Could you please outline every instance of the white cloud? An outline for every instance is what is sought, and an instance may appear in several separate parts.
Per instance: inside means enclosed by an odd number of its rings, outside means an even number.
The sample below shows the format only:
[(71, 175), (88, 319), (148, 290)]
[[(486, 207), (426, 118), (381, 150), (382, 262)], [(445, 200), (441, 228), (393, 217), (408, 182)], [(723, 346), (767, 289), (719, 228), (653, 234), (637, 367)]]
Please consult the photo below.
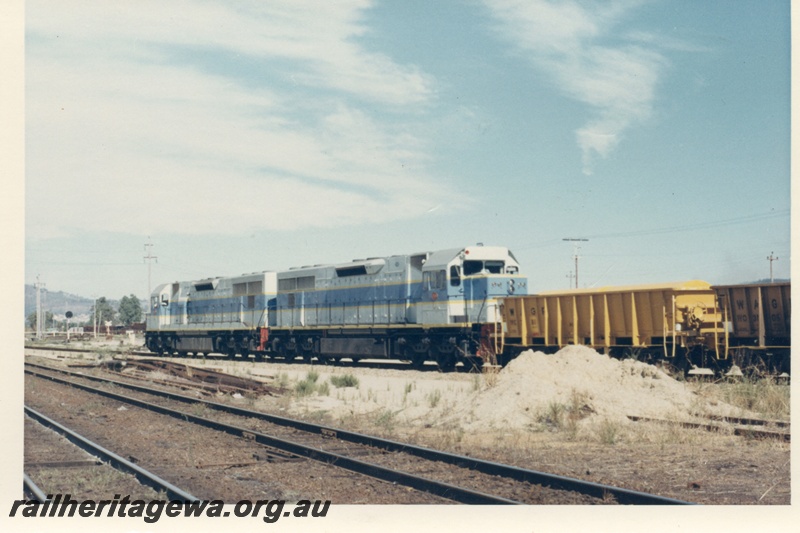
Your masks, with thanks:
[[(432, 96), (432, 80), (412, 66), (400, 65), (359, 45), (356, 38), (366, 30), (361, 20), (369, 2), (175, 2), (72, 2), (65, 4), (32, 1), (27, 4), (26, 120), (27, 124), (27, 236), (36, 239), (74, 228), (147, 233), (239, 233), (247, 230), (312, 227), (396, 219), (425, 213), (417, 197), (423, 194), (434, 203), (454, 193), (425, 174), (426, 146), (405, 127), (403, 116), (425, 105)], [(261, 71), (254, 79), (245, 68), (254, 65)], [(390, 120), (375, 119), (374, 109)]]
[(497, 31), (536, 67), (549, 76), (554, 85), (570, 97), (593, 108), (593, 117), (575, 133), (577, 142), (583, 153), (584, 173), (591, 174), (594, 156), (607, 157), (619, 143), (625, 131), (649, 118), (651, 114), (656, 87), (667, 60), (657, 51), (646, 47), (651, 38), (644, 32), (634, 32), (627, 38), (617, 29), (623, 17), (642, 2), (638, 1), (622, 1), (605, 3), (557, 2), (546, 0), (484, 0), (499, 24)]

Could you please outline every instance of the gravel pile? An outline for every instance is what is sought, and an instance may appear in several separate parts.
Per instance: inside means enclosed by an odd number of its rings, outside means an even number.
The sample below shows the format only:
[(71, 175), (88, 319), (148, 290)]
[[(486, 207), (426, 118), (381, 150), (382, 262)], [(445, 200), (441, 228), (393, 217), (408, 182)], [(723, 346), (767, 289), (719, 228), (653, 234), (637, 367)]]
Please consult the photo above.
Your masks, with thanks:
[(489, 376), (480, 391), (476, 392), (470, 403), (453, 416), (459, 417), (464, 427), (473, 430), (486, 430), (492, 428), (526, 428), (538, 423), (560, 408), (562, 413), (574, 413), (582, 420), (605, 419), (627, 423), (627, 415), (667, 418), (685, 417), (694, 412), (716, 412), (724, 407), (715, 402), (707, 404), (684, 383), (674, 379), (662, 370), (652, 365), (633, 360), (617, 360), (582, 346), (569, 346), (554, 354), (530, 351), (524, 352), (512, 361), (493, 378)]

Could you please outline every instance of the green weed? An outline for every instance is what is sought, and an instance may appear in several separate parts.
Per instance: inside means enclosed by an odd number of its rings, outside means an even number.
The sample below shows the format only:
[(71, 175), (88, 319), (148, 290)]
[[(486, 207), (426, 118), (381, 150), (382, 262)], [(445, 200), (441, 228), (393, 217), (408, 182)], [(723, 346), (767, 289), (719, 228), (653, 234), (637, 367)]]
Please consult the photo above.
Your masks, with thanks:
[(330, 383), (338, 388), (351, 387), (359, 388), (359, 382), (358, 378), (350, 374), (346, 374), (342, 376), (330, 376)]

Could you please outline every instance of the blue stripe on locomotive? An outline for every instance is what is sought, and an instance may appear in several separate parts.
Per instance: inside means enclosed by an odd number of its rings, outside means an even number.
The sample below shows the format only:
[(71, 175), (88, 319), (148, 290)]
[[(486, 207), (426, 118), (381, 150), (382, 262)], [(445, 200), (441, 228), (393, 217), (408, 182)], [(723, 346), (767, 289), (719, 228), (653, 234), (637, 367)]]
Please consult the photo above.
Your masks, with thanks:
[(159, 306), (157, 313), (161, 317), (171, 316), (173, 324), (185, 315), (188, 319), (189, 324), (200, 322), (212, 322), (215, 315), (264, 310), (270, 313), (275, 312), (276, 304), (274, 295), (259, 294), (254, 296), (254, 303), (249, 306), (249, 296), (220, 297), (171, 301), (168, 306)]

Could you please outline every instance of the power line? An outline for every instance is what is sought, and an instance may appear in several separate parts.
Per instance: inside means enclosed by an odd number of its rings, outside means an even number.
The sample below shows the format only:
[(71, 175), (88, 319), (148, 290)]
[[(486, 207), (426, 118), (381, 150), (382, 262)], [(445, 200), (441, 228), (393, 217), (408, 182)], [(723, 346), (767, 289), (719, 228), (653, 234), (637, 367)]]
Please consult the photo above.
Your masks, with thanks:
[(696, 223), (685, 225), (651, 229), (612, 233), (589, 235), (589, 238), (596, 239), (617, 237), (640, 236), (676, 232), (698, 230), (729, 225), (748, 223), (789, 215), (791, 210), (787, 209), (771, 213), (764, 213), (729, 219)]
[[(675, 232), (693, 231), (731, 225), (752, 223), (779, 217), (789, 216), (791, 212), (790, 208), (781, 210), (764, 213), (759, 213), (741, 217), (682, 225), (657, 228), (644, 229), (622, 232), (615, 232), (586, 235), (590, 239), (603, 239), (623, 237), (645, 236)], [(555, 245), (560, 240), (556, 239), (548, 239), (541, 241), (532, 243), (519, 247), (515, 247), (515, 251), (519, 251), (537, 248), (542, 248)]]

